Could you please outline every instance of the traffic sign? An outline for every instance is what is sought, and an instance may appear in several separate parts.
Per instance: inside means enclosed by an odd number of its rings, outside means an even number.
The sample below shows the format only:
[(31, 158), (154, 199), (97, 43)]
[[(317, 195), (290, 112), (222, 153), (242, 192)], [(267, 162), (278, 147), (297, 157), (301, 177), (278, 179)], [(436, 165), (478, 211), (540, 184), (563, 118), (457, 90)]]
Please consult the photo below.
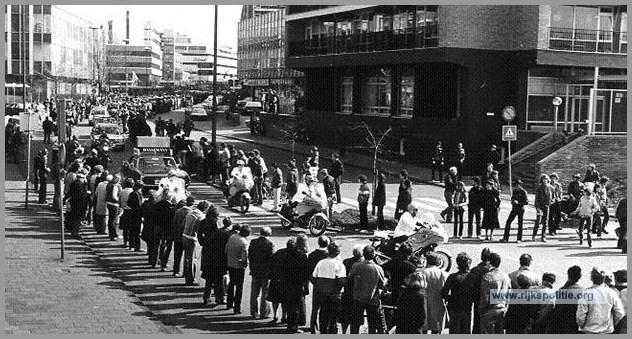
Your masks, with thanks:
[(513, 120), (515, 118), (516, 114), (515, 108), (512, 106), (505, 106), (502, 111), (501, 114), (502, 118), (506, 121), (509, 122)]
[(515, 125), (506, 125), (502, 126), (502, 140), (505, 141), (516, 141), (517, 139), (517, 126)]

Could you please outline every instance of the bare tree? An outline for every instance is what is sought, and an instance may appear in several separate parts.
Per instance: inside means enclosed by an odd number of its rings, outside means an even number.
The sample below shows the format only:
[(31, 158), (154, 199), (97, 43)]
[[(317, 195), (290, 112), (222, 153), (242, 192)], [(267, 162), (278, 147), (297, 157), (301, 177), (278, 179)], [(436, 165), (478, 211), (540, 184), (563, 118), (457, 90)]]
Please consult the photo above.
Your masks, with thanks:
[(296, 115), (288, 122), (282, 127), (277, 127), (279, 132), (280, 139), (291, 142), (292, 146), (292, 159), (296, 159), (295, 156), (296, 142), (308, 142), (308, 137), (304, 128), (302, 116)]
[(348, 149), (369, 149), (373, 151), (373, 173), (372, 194), (375, 195), (375, 193), (377, 182), (377, 176), (378, 172), (377, 167), (378, 159), (378, 155), (384, 153), (384, 141), (388, 134), (392, 131), (392, 127), (390, 126), (385, 130), (379, 128), (372, 130), (370, 126), (364, 121), (360, 121), (360, 122), (348, 128), (351, 131), (363, 130), (366, 135), (364, 141), (364, 145), (358, 145), (345, 148)]

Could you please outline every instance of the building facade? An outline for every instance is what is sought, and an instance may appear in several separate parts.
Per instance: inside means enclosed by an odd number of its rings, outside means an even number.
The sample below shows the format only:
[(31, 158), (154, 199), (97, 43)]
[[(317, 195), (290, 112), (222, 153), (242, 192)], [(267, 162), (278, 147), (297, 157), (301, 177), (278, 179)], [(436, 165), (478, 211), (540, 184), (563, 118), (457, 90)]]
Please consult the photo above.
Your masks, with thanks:
[(238, 76), (242, 84), (252, 97), (260, 97), (263, 91), (274, 91), (279, 99), (279, 112), (289, 114), (294, 113), (294, 103), (297, 96), (302, 95), (303, 74), (299, 71), (287, 68), (285, 64), (286, 46), (286, 39), (285, 6), (271, 6), (243, 5), (242, 14), (238, 27)]
[(162, 68), (163, 70), (161, 43), (160, 34), (147, 22), (144, 29), (144, 38), (142, 44), (129, 44), (129, 40), (125, 39), (123, 44), (113, 44), (107, 45), (106, 50), (108, 69), (108, 80), (110, 89), (126, 89), (140, 87), (151, 87), (157, 85), (163, 78)]
[(389, 150), (421, 165), (428, 165), (437, 141), (442, 140), (446, 150), (455, 149), (458, 142), (464, 143), (470, 159), (485, 155), (489, 144), (501, 144), (501, 110), (512, 105), (518, 114), (513, 122), (522, 130), (551, 130), (554, 124), (552, 99), (557, 96), (564, 101), (558, 109), (558, 130), (576, 131), (585, 127), (588, 119), (593, 133), (625, 133), (627, 86), (627, 6), (576, 6), (546, 5), (521, 6), (427, 5), (419, 6), (347, 5), (342, 6), (289, 6), (286, 17), (288, 50), (286, 66), (305, 73), (306, 125), (317, 142), (339, 147), (363, 140), (365, 136), (354, 132), (353, 126), (363, 121), (376, 129), (393, 127), (387, 141)]
[(162, 84), (181, 85), (183, 78), (183, 55), (175, 51), (175, 38), (173, 30), (168, 29), (161, 34), (163, 58), (163, 73)]
[[(45, 5), (5, 5), (5, 83), (19, 85), (13, 88), (5, 87), (8, 102), (22, 96), (22, 82), (24, 71), (27, 76), (27, 100), (40, 102), (52, 97), (89, 95), (95, 80), (94, 59), (93, 52), (98, 42), (91, 28), (93, 24), (69, 12), (65, 6)], [(24, 41), (25, 49), (21, 48)]]
[[(183, 71), (189, 74), (188, 84), (200, 84), (212, 82), (215, 69), (214, 64), (214, 57), (212, 49), (209, 51), (207, 46), (195, 44), (187, 35), (176, 34), (174, 37), (174, 51), (182, 56), (182, 67)], [(231, 47), (218, 47), (217, 60), (217, 81), (220, 83), (228, 83), (229, 80), (235, 80), (237, 76), (237, 56)]]

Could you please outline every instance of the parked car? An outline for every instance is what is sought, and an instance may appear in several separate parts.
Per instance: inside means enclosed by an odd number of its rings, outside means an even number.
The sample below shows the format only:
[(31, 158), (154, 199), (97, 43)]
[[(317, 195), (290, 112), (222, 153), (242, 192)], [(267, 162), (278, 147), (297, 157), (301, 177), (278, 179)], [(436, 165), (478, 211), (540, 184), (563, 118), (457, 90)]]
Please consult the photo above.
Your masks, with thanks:
[(110, 115), (108, 112), (107, 108), (103, 106), (97, 106), (92, 108), (89, 115), (88, 120), (90, 126), (94, 126), (95, 124), (95, 118), (98, 117), (109, 117)]
[(207, 113), (205, 109), (200, 105), (194, 105), (192, 109), (190, 115), (191, 119), (194, 120), (207, 120), (209, 115)]

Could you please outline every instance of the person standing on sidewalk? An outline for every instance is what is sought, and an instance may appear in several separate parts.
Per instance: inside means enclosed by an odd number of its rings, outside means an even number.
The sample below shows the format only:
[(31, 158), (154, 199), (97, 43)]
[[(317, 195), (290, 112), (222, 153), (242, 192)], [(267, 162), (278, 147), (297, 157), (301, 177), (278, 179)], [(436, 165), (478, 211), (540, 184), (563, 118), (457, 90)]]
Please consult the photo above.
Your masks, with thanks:
[(117, 229), (119, 226), (119, 216), (120, 218), (119, 201), (120, 193), (122, 189), (120, 183), (121, 177), (116, 173), (107, 185), (106, 190), (106, 197), (108, 216), (108, 229), (109, 237), (111, 241), (115, 241), (118, 239), (122, 239), (122, 237), (117, 234)]
[[(140, 238), (147, 243), (147, 248), (148, 262), (152, 270), (156, 266), (158, 257), (157, 253), (158, 243), (156, 220), (156, 212), (155, 208), (156, 200), (160, 198), (155, 190), (149, 190), (148, 199), (144, 201), (141, 207), (141, 213), (143, 217), (143, 226)], [(141, 251), (139, 247), (139, 252)]]
[(601, 186), (601, 190), (600, 195), (602, 204), (600, 204), (601, 209), (601, 213), (603, 217), (601, 224), (601, 233), (608, 234), (606, 227), (610, 219), (610, 215), (608, 210), (609, 202), (608, 192), (607, 187), (609, 180), (608, 176), (601, 176), (599, 180), (599, 186)]
[(551, 203), (553, 202), (553, 194), (554, 188), (550, 184), (550, 179), (548, 175), (544, 174), (540, 176), (540, 185), (536, 188), (535, 195), (536, 219), (532, 236), (532, 241), (536, 241), (536, 236), (541, 222), (542, 225), (541, 241), (546, 243), (546, 230), (549, 217)]
[(490, 270), (483, 275), (480, 288), (480, 300), (479, 307), (481, 327), (481, 334), (504, 334), (504, 319), (507, 308), (507, 301), (502, 301), (492, 303), (490, 299), (492, 291), (499, 293), (507, 293), (511, 287), (511, 282), (509, 276), (499, 268), (501, 263), (501, 258), (499, 254), (495, 253), (491, 253), (489, 257)]
[(328, 257), (320, 261), (316, 266), (312, 274), (313, 282), (314, 286), (313, 290), (314, 296), (319, 295), (319, 299), (322, 299), (319, 321), (321, 334), (338, 334), (337, 322), (340, 310), (342, 286), (346, 283), (347, 278), (346, 269), (343, 263), (338, 257), (340, 253), (340, 248), (335, 242), (331, 242), (327, 247)]
[(271, 165), (272, 171), (271, 185), (273, 196), (273, 203), (272, 212), (278, 212), (280, 207), (280, 201), (281, 191), (283, 183), (283, 174), (281, 170), (274, 161)]
[(48, 151), (45, 147), (41, 152), (40, 161), (36, 166), (36, 171), (38, 175), (39, 187), (39, 197), (38, 202), (41, 204), (47, 204), (46, 197), (47, 192), (48, 174), (52, 171), (48, 166)]
[(501, 202), (498, 191), (493, 188), (494, 183), (492, 180), (485, 182), (483, 190), (480, 193), (480, 200), (483, 211), (483, 218), (481, 227), (485, 230), (485, 240), (493, 241), (493, 233), (495, 229), (499, 229), (500, 225), (498, 217), (499, 209)]
[(456, 239), (457, 235), (461, 240), (463, 235), (464, 221), (463, 222), (464, 209), (467, 204), (467, 195), (465, 189), (464, 183), (461, 181), (457, 181), (456, 185), (456, 189), (453, 198), (453, 208), (454, 216), (453, 214), (454, 222), (454, 236)]
[[(223, 278), (227, 273), (227, 259), (225, 249), (228, 240), (232, 234), (230, 230), (232, 224), (231, 223), (229, 218), (224, 218), (222, 222), (222, 228), (216, 231), (211, 233), (210, 238), (206, 244), (207, 248), (203, 248), (208, 254), (208, 266), (206, 267), (202, 266), (202, 271), (209, 279), (213, 287), (216, 305), (220, 305), (225, 304), (225, 288)], [(208, 274), (204, 272), (208, 270)], [(210, 300), (210, 294), (208, 296)]]
[(181, 261), (182, 259), (184, 248), (183, 249), (182, 235), (184, 230), (186, 218), (187, 214), (192, 211), (195, 200), (193, 196), (188, 196), (181, 207), (177, 209), (174, 215), (172, 225), (173, 225), (171, 238), (173, 238), (174, 248), (173, 275), (176, 276), (180, 276)]
[(442, 145), (442, 141), (438, 141), (435, 147), (434, 154), (432, 158), (432, 167), (431, 171), (432, 175), (432, 181), (436, 181), (435, 178), (435, 171), (438, 171), (438, 181), (443, 177), (443, 167), (445, 164), (444, 154)]
[(331, 156), (332, 160), (332, 163), (330, 172), (331, 176), (335, 178), (335, 184), (337, 203), (341, 203), (341, 186), (343, 178), (344, 172), (344, 166), (337, 153), (333, 153)]
[(400, 179), (400, 183), (398, 191), (398, 195), (395, 212), (394, 219), (398, 221), (402, 214), (407, 211), (408, 207), (412, 201), (412, 183), (409, 179), (408, 173), (405, 169), (399, 172)]
[(214, 286), (214, 281), (211, 279), (212, 275), (211, 265), (213, 252), (211, 252), (212, 248), (212, 237), (218, 232), (219, 214), (215, 206), (211, 205), (208, 210), (204, 219), (200, 223), (197, 236), (198, 237), (198, 241), (202, 248), (200, 268), (201, 266), (202, 277), (205, 281), (205, 285), (203, 295), (203, 303), (206, 307), (210, 305), (211, 290), (215, 287), (216, 298), (219, 295), (217, 286)]
[[(234, 308), (234, 314), (241, 314), (241, 303), (242, 299), (245, 270), (248, 266), (248, 243), (247, 238), (250, 234), (251, 230), (249, 225), (245, 224), (238, 228), (239, 232), (234, 234), (229, 238), (225, 248), (227, 259), (227, 264), (229, 275), (229, 280), (227, 298), (227, 309)], [(237, 225), (234, 225), (233, 228), (234, 230)]]
[(474, 312), (473, 319), (472, 334), (481, 334), (481, 326), (479, 306), (481, 299), (481, 284), (483, 275), (487, 273), (490, 269), (489, 259), (491, 252), (489, 248), (484, 248), (481, 252), (480, 259), (481, 257), (481, 262), (476, 266), (472, 268), (466, 277), (465, 283), (469, 287), (470, 295), (469, 301), (474, 303), (473, 312)]
[[(106, 171), (105, 169), (101, 176), (100, 181), (97, 185), (95, 192), (95, 206), (94, 227), (97, 234), (106, 234), (107, 225), (109, 224), (108, 220), (109, 216), (107, 205), (107, 187), (113, 176)], [(113, 240), (112, 236), (110, 234), (110, 240)]]
[(559, 182), (559, 177), (555, 172), (550, 174), (551, 183), (551, 187), (553, 187), (553, 199), (550, 207), (549, 220), (549, 231), (548, 233), (550, 236), (557, 235), (557, 230), (561, 229), (560, 228), (561, 216), (562, 211), (561, 208), (562, 195), (563, 191), (561, 184)]
[(589, 247), (592, 247), (592, 242), (591, 233), (592, 223), (594, 214), (600, 210), (599, 204), (593, 196), (591, 190), (585, 187), (583, 196), (579, 200), (579, 204), (576, 210), (572, 213), (578, 216), (580, 220), (579, 221), (578, 229), (576, 231), (579, 237), (579, 244), (582, 245), (583, 243), (583, 232), (584, 226), (586, 229), (586, 234)]
[[(310, 277), (319, 262), (324, 259), (327, 258), (328, 254), (327, 248), (330, 243), (329, 237), (323, 235), (318, 238), (318, 242), (319, 248), (314, 250), (307, 256), (308, 264), (308, 270), (310, 273)], [(320, 295), (313, 293), (312, 296), (312, 307), (310, 319), (310, 330), (312, 334), (315, 334), (317, 329), (318, 329), (317, 322), (318, 311), (320, 310), (322, 306), (323, 300)]]
[(262, 205), (263, 201), (263, 191), (264, 171), (262, 159), (259, 155), (259, 150), (254, 150), (248, 153), (249, 159), (247, 166), (249, 167), (253, 176), (254, 183), (253, 190), (254, 205)]
[(138, 180), (133, 183), (133, 192), (128, 196), (127, 205), (129, 208), (129, 217), (128, 219), (129, 227), (128, 231), (130, 248), (140, 251), (141, 247), (140, 238), (142, 219), (142, 206), (144, 201), (142, 193), (143, 185), (142, 181)]
[(184, 270), (183, 274), (185, 279), (185, 285), (190, 286), (196, 285), (198, 284), (195, 278), (197, 271), (199, 255), (199, 246), (197, 238), (197, 233), (200, 221), (205, 218), (205, 214), (210, 205), (209, 201), (203, 200), (198, 203), (197, 208), (192, 210), (186, 215), (184, 229), (182, 235), (182, 239), (184, 251)]
[(129, 195), (133, 192), (134, 180), (133, 178), (126, 178), (122, 185), (122, 188), (119, 199), (119, 205), (122, 212), (120, 219), (120, 228), (123, 232), (123, 249), (129, 244), (129, 249), (132, 249), (132, 245), (129, 239), (129, 226), (130, 209), (127, 203), (128, 201)]
[(466, 153), (462, 143), (458, 143), (457, 145), (456, 152), (455, 167), (457, 168), (458, 178), (459, 181), (462, 181), (462, 177), (463, 167), (465, 159)]
[(47, 116), (42, 124), (42, 126), (44, 133), (44, 138), (43, 142), (46, 144), (51, 143), (51, 134), (53, 133), (54, 127), (54, 123), (50, 120), (48, 116)]
[(523, 228), (524, 214), (525, 210), (524, 206), (528, 205), (528, 196), (526, 190), (522, 187), (523, 183), (521, 179), (515, 180), (516, 188), (513, 190), (511, 198), (512, 209), (506, 221), (505, 226), (502, 242), (508, 242), (509, 240), (511, 224), (517, 216), (518, 218), (518, 226), (517, 241), (519, 244), (522, 240)]
[(327, 216), (331, 219), (333, 205), (336, 201), (336, 194), (335, 181), (334, 177), (329, 174), (327, 168), (320, 169), (319, 175), (323, 184), (324, 190), (327, 198), (328, 210)]
[(296, 194), (298, 190), (299, 174), (297, 169), (295, 160), (290, 160), (287, 165), (288, 169), (286, 180), (286, 184), (285, 191), (287, 198), (288, 204)]
[(377, 182), (374, 195), (372, 200), (372, 204), (377, 213), (376, 229), (381, 230), (385, 229), (384, 222), (384, 207), (386, 203), (386, 196), (385, 175), (379, 171), (377, 177)]
[(470, 267), (472, 260), (466, 252), (462, 252), (457, 255), (456, 261), (459, 272), (450, 274), (446, 280), (441, 292), (442, 298), (446, 301), (450, 322), (450, 334), (471, 334), (471, 327), (472, 305), (468, 299), (469, 293), (469, 288), (465, 282), (467, 276), (470, 271)]
[(453, 206), (454, 196), (456, 189), (456, 184), (458, 181), (457, 171), (456, 167), (450, 167), (449, 172), (444, 178), (444, 197), (448, 207), (440, 213), (441, 217), (449, 223), (452, 222)]
[(305, 324), (305, 295), (309, 292), (308, 284), (311, 274), (307, 256), (308, 248), (307, 237), (304, 233), (297, 237), (293, 248), (288, 251), (283, 264), (282, 275), (286, 286), (287, 328), (288, 333), (303, 333), (298, 327)]
[(86, 176), (87, 173), (85, 169), (80, 169), (77, 174), (76, 178), (73, 182), (70, 187), (69, 193), (67, 197), (70, 201), (69, 222), (70, 220), (70, 229), (73, 236), (79, 238), (80, 226), (87, 210), (88, 198), (88, 192)]
[(360, 184), (359, 190), (357, 199), (359, 208), (360, 216), (360, 230), (369, 230), (368, 221), (368, 203), (370, 196), (370, 192), (369, 187), (367, 184), (367, 179), (365, 175), (362, 174), (358, 176), (358, 180)]
[(370, 244), (363, 248), (363, 253), (364, 261), (354, 264), (348, 274), (348, 280), (352, 282), (354, 287), (353, 294), (354, 303), (353, 310), (353, 319), (351, 329), (351, 334), (358, 334), (360, 326), (364, 323), (364, 312), (366, 311), (367, 315), (369, 334), (385, 334), (385, 325), (383, 321), (381, 304), (380, 299), (380, 291), (384, 289), (386, 284), (386, 280), (384, 272), (382, 268), (374, 262), (375, 250)]
[(171, 236), (173, 227), (172, 223), (175, 212), (174, 207), (169, 196), (169, 190), (166, 186), (163, 190), (163, 197), (157, 201), (155, 209), (156, 213), (155, 218), (158, 242), (157, 249), (157, 254), (160, 265), (161, 272), (166, 272), (169, 257), (165, 247), (166, 247), (168, 240)]
[[(250, 274), (252, 278), (250, 293), (250, 313), (253, 318), (265, 319), (269, 317), (269, 305), (267, 301), (267, 297), (269, 289), (272, 272), (272, 259), (274, 252), (274, 246), (268, 238), (272, 235), (272, 229), (266, 226), (261, 228), (260, 233), (260, 237), (251, 241), (248, 250), (248, 260), (250, 264)], [(260, 295), (260, 299), (258, 303), (258, 299)]]

